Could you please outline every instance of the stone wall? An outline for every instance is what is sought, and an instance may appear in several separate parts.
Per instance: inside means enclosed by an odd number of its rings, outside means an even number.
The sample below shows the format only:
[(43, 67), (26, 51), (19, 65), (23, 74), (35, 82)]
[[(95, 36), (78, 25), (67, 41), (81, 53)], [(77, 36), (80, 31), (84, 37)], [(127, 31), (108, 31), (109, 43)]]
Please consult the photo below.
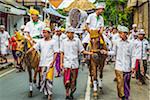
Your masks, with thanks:
[(149, 26), (150, 22), (149, 24), (150, 20), (149, 15), (150, 11), (147, 10), (149, 10), (148, 7), (148, 2), (147, 2), (143, 4), (138, 7), (135, 7), (133, 12), (134, 14), (134, 21), (132, 21), (138, 25), (138, 28), (144, 28), (144, 29), (146, 33), (146, 37), (150, 36), (150, 35), (147, 34), (150, 34), (149, 27), (150, 29), (150, 24)]

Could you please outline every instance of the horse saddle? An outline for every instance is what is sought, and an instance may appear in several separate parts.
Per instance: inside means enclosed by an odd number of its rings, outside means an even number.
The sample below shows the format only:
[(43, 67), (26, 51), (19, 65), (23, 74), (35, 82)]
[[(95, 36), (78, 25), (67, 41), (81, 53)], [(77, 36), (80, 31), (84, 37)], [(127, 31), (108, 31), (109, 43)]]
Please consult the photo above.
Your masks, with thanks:
[(90, 31), (89, 29), (90, 37), (91, 39), (98, 38), (99, 38), (100, 44), (104, 44), (105, 43), (101, 33), (100, 34), (99, 30), (95, 30), (91, 29)]
[(97, 30), (91, 30), (93, 29), (89, 30), (90, 34), (90, 38), (98, 38), (99, 36), (99, 31)]

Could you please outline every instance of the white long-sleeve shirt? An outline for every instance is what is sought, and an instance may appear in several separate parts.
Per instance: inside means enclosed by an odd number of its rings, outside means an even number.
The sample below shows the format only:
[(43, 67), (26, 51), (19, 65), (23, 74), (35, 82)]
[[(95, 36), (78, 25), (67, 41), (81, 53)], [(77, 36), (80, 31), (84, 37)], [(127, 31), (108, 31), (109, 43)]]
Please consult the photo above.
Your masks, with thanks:
[(127, 40), (125, 41), (122, 40), (118, 41), (116, 45), (113, 46), (113, 50), (108, 52), (108, 55), (116, 55), (116, 58), (115, 69), (121, 71), (126, 72), (130, 72), (131, 70), (131, 62), (132, 52), (132, 48), (131, 43)]
[(61, 49), (61, 52), (65, 53), (64, 54), (64, 68), (70, 68), (75, 69), (79, 67), (78, 57), (78, 53), (82, 53), (80, 52), (84, 51), (84, 48), (79, 38), (73, 38), (71, 41), (67, 36), (67, 38), (63, 40), (61, 47), (60, 51)]
[(148, 56), (147, 55), (147, 50), (150, 49), (150, 45), (148, 41), (145, 39), (141, 40), (138, 39), (134, 40), (132, 47), (133, 45), (133, 57), (137, 59), (147, 60)]

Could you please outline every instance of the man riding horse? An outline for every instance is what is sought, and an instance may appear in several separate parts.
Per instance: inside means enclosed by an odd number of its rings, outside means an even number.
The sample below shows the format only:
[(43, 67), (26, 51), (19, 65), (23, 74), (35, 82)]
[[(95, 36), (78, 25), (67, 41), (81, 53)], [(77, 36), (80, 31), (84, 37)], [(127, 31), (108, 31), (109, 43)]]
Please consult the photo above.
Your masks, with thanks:
[[(94, 55), (90, 56), (90, 68), (89, 68), (91, 80), (91, 85), (93, 88), (93, 96), (96, 97), (98, 96), (97, 92), (98, 88), (97, 90), (97, 86), (98, 84), (101, 90), (102, 88), (102, 79), (103, 75), (102, 73), (106, 57), (107, 57), (106, 55), (102, 54), (102, 51), (103, 49), (107, 50), (106, 45), (105, 43), (102, 35), (104, 27), (104, 21), (102, 16), (100, 15), (104, 12), (104, 8), (105, 8), (103, 4), (100, 4), (96, 7), (96, 11), (88, 16), (86, 23), (87, 23), (86, 27), (88, 32), (90, 33), (90, 38), (89, 47), (90, 51), (94, 52)], [(100, 78), (97, 78), (97, 74), (99, 77)], [(100, 74), (98, 75), (98, 71)]]
[[(42, 35), (42, 32), (46, 25), (45, 24), (45, 23), (39, 20), (39, 13), (40, 15), (39, 11), (38, 11), (35, 9), (30, 9), (29, 12), (31, 18), (31, 22), (30, 20), (26, 25), (24, 30), (25, 34), (25, 36), (28, 38), (24, 38), (21, 43), (23, 44), (23, 47), (19, 49), (23, 49), (26, 54), (27, 50), (31, 48), (39, 39)], [(32, 89), (33, 85), (32, 81), (35, 83), (36, 83), (36, 78), (38, 70), (39, 56), (38, 54), (35, 50), (30, 53), (28, 55), (27, 53), (24, 60), (27, 66), (29, 74), (29, 79), (30, 85), (29, 83), (30, 87), (29, 85), (30, 89), (29, 96), (32, 96)], [(34, 80), (32, 80), (32, 71), (32, 67), (35, 71), (34, 76)], [(30, 45), (32, 46), (29, 46)]]

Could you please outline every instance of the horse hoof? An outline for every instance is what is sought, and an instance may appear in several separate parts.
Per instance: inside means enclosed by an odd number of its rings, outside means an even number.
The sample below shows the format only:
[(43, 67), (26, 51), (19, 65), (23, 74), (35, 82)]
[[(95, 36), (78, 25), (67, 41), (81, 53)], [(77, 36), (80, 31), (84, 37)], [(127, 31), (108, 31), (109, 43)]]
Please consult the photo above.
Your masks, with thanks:
[(32, 91), (30, 91), (28, 95), (30, 97), (34, 96), (32, 95)]
[(94, 91), (93, 93), (93, 97), (98, 97), (98, 95), (97, 91)]

